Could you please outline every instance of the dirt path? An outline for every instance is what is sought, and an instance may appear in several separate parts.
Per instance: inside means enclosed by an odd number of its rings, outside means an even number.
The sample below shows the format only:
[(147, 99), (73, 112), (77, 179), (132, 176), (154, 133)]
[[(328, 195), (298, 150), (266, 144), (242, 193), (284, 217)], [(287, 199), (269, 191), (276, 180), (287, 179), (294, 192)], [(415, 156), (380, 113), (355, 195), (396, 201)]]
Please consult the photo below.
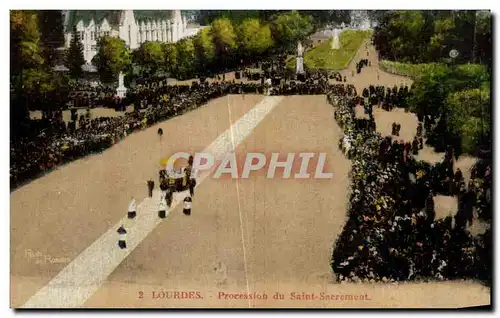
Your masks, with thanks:
[[(230, 126), (227, 98), (222, 98), (180, 117), (174, 118), (132, 135), (103, 153), (78, 160), (60, 168), (41, 178), (35, 180), (11, 193), (11, 305), (18, 306), (47, 282), (87, 247), (126, 214), (131, 197), (141, 200), (147, 195), (146, 180), (151, 178), (157, 181), (158, 165), (161, 158), (179, 151), (200, 151)], [(239, 118), (263, 98), (256, 95), (246, 95), (244, 99), (240, 96), (229, 96), (233, 122)], [(158, 127), (163, 127), (164, 135), (161, 145), (156, 134)]]
[[(168, 290), (184, 290), (186, 286), (198, 286), (194, 290), (206, 293), (215, 293), (219, 291), (246, 292), (248, 282), (248, 290), (259, 292), (275, 289), (282, 284), (324, 284), (330, 277), (329, 261), (333, 242), (341, 230), (345, 221), (347, 180), (350, 163), (332, 146), (340, 131), (333, 124), (333, 110), (324, 96), (289, 96), (269, 115), (262, 121), (251, 136), (237, 148), (237, 156), (244, 155), (248, 152), (281, 153), (306, 151), (327, 153), (327, 171), (333, 171), (335, 177), (331, 180), (269, 180), (263, 175), (256, 175), (246, 180), (207, 180), (199, 189), (195, 197), (192, 217), (185, 217), (179, 208), (148, 237), (134, 253), (110, 276), (106, 285), (87, 302), (87, 306), (117, 306), (125, 300), (147, 306), (163, 306), (161, 302), (151, 299), (135, 300), (139, 286), (168, 286)], [(137, 292), (124, 291), (117, 297), (114, 283), (134, 280), (132, 289)], [(247, 302), (220, 300), (214, 306), (248, 306)], [(252, 307), (266, 306), (262, 301), (250, 302)], [(168, 303), (169, 306), (184, 306), (186, 301)], [(224, 273), (214, 270), (220, 263)], [(196, 306), (196, 302), (189, 302), (189, 306)]]
[[(379, 69), (379, 65), (378, 54), (373, 45), (370, 44), (370, 40), (366, 40), (362, 45), (346, 69), (340, 72), (343, 78), (345, 75), (348, 84), (353, 84), (356, 88), (358, 94), (361, 94), (363, 89), (368, 87), (370, 85), (384, 85), (392, 88), (395, 85), (400, 86), (401, 84), (410, 86), (413, 82), (410, 78), (393, 74), (387, 73)], [(363, 59), (367, 59), (372, 65), (363, 67), (359, 74), (356, 73), (356, 63)]]

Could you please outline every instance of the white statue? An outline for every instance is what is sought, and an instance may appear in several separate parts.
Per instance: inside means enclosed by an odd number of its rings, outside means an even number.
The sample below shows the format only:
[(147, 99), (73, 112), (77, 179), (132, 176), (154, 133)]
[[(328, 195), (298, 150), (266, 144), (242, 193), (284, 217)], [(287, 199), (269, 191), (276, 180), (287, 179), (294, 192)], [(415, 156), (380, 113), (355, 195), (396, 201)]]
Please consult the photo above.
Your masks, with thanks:
[(298, 44), (297, 51), (298, 58), (299, 57), (303, 57), (303, 54), (304, 50), (302, 45), (300, 41)]
[(303, 61), (303, 57), (304, 49), (300, 41), (298, 44), (297, 50), (296, 67), (296, 73), (299, 74), (303, 74), (304, 72)]
[(120, 72), (119, 75), (119, 87), (123, 87), (124, 85), (124, 76), (122, 72)]
[(116, 95), (121, 98), (124, 98), (126, 94), (127, 90), (127, 89), (124, 85), (124, 76), (122, 72), (120, 72), (119, 75), (119, 82), (117, 90), (116, 89), (117, 93)]
[(332, 49), (334, 49), (336, 50), (340, 48), (340, 44), (339, 35), (340, 34), (339, 29), (335, 28), (333, 31), (332, 44)]

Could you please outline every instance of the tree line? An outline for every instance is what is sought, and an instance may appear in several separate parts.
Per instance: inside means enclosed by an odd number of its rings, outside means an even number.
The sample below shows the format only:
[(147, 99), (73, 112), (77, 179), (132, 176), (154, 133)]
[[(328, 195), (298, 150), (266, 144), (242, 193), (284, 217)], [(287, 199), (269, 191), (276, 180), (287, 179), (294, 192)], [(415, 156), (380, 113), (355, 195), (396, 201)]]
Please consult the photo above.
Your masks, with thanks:
[(445, 11), (433, 10), (398, 10), (379, 12), (377, 19), (378, 23), (374, 33), (373, 42), (382, 59), (386, 59), (394, 61), (413, 63), (450, 62), (449, 52), (453, 49), (457, 50), (459, 54), (453, 61), (458, 64), (467, 63), (477, 63), (486, 64), (491, 70), (492, 50), (492, 27), (491, 12), (487, 11), (465, 10), (449, 10)]
[[(136, 50), (132, 51), (126, 48), (124, 40), (114, 37), (104, 37), (100, 39), (98, 46), (98, 52), (92, 62), (97, 68), (103, 82), (113, 82), (120, 71), (132, 75), (135, 69), (139, 71), (138, 77), (150, 78), (160, 73), (179, 79), (207, 76), (261, 60), (262, 57), (290, 52), (294, 50), (298, 41), (303, 40), (315, 29), (312, 16), (301, 14), (297, 11), (278, 12), (265, 19), (255, 15), (246, 15), (238, 18), (222, 16), (215, 19), (194, 36), (184, 38), (175, 43), (151, 42), (145, 42)], [(79, 58), (72, 58), (70, 63), (80, 63)]]
[(41, 109), (42, 105), (60, 104), (68, 92), (67, 78), (52, 71), (52, 67), (57, 63), (58, 49), (64, 42), (62, 16), (60, 11), (52, 10), (11, 10), (10, 15), (10, 92), (11, 128), (14, 134), (29, 117), (28, 108), (35, 108)]

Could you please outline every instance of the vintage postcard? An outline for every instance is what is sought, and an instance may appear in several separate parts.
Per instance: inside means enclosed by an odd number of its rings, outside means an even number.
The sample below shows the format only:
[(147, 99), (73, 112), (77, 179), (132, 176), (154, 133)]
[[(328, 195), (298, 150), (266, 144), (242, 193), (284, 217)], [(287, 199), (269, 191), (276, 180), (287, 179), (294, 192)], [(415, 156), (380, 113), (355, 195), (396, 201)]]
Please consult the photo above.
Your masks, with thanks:
[(15, 308), (462, 308), (491, 306), (492, 266), (492, 104), (491, 95), (492, 55), (492, 12), (484, 10), (10, 10), (10, 307)]

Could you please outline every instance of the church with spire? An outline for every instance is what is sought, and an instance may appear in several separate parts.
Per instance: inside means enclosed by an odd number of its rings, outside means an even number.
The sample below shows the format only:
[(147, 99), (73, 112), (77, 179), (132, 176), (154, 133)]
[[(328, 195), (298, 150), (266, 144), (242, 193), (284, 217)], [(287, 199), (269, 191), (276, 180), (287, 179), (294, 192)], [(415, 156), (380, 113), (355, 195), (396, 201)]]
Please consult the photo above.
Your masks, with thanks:
[(63, 10), (65, 39), (65, 45), (68, 49), (73, 35), (73, 30), (76, 26), (76, 35), (83, 44), (84, 54), (84, 58), (89, 65), (97, 52), (97, 47), (98, 39), (103, 36), (113, 36), (121, 38), (130, 49), (136, 49), (143, 43), (147, 41), (154, 41), (175, 43), (183, 38), (197, 34), (201, 29), (201, 27), (189, 23), (186, 17), (182, 15), (180, 10)]

